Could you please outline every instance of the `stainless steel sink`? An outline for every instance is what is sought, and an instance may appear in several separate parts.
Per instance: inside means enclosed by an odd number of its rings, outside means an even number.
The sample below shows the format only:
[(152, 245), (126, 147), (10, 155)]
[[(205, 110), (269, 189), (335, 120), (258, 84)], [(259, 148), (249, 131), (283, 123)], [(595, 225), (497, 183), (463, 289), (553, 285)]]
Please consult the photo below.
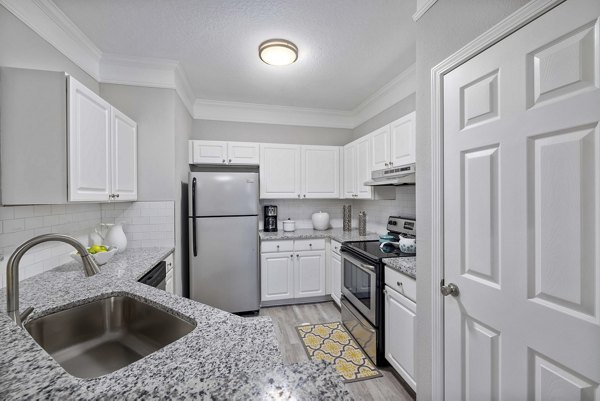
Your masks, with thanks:
[(195, 325), (153, 306), (128, 296), (112, 296), (51, 314), (31, 321), (25, 324), (25, 328), (40, 346), (47, 352), (71, 375), (82, 378), (98, 377), (122, 368), (152, 353), (186, 335), (194, 329)]

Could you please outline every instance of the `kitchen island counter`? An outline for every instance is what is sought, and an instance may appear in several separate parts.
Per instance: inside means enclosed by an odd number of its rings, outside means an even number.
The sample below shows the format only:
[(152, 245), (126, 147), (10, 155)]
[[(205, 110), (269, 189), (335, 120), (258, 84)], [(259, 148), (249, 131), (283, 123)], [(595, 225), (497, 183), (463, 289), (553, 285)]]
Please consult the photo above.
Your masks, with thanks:
[[(331, 365), (324, 363), (283, 364), (271, 319), (266, 317), (242, 318), (217, 309), (137, 282), (137, 280), (174, 250), (167, 248), (130, 249), (116, 256), (107, 264), (100, 267), (101, 272), (93, 277), (84, 277), (81, 266), (75, 261), (20, 282), (20, 310), (32, 306), (36, 309), (29, 319), (34, 319), (64, 309), (113, 295), (128, 295), (196, 323), (196, 327), (187, 335), (159, 350), (121, 369), (98, 378), (82, 379), (71, 376), (22, 329), (18, 327), (7, 316), (4, 301), (0, 306), (0, 346), (3, 351), (0, 357), (0, 399), (207, 399), (216, 400), (284, 399), (352, 399)], [(5, 289), (1, 289), (0, 299), (6, 299)]]

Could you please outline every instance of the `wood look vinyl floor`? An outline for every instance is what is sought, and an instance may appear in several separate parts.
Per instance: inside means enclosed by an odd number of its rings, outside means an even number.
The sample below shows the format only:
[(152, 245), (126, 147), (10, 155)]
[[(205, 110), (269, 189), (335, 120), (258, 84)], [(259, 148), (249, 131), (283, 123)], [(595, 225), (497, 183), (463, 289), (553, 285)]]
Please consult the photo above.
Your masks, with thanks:
[[(276, 331), (284, 361), (288, 363), (307, 362), (308, 357), (295, 330), (296, 326), (307, 323), (325, 323), (341, 320), (340, 312), (332, 302), (262, 308), (259, 315), (271, 317), (275, 323)], [(412, 401), (411, 397), (391, 372), (391, 368), (379, 368), (384, 377), (345, 384), (348, 390), (356, 401), (368, 400), (403, 401)]]

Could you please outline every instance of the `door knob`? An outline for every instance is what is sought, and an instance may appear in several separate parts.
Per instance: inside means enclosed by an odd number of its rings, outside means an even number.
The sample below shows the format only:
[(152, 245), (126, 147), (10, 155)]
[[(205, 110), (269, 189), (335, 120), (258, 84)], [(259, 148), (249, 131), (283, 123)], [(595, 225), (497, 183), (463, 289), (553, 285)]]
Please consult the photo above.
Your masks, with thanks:
[(451, 295), (455, 297), (459, 295), (459, 289), (457, 285), (453, 283), (449, 283), (448, 285), (444, 285), (442, 280), (442, 284), (440, 288), (441, 293), (445, 296)]

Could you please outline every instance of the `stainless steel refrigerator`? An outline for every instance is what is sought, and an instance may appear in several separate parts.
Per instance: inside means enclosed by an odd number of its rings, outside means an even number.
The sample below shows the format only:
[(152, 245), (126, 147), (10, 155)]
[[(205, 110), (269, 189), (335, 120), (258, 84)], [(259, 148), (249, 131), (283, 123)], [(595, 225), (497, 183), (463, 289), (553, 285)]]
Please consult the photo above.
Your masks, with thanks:
[(259, 286), (258, 233), (259, 187), (258, 172), (221, 172), (189, 172), (189, 220), (190, 256), (189, 268), (190, 298), (232, 313), (255, 311), (259, 310), (260, 292)]

